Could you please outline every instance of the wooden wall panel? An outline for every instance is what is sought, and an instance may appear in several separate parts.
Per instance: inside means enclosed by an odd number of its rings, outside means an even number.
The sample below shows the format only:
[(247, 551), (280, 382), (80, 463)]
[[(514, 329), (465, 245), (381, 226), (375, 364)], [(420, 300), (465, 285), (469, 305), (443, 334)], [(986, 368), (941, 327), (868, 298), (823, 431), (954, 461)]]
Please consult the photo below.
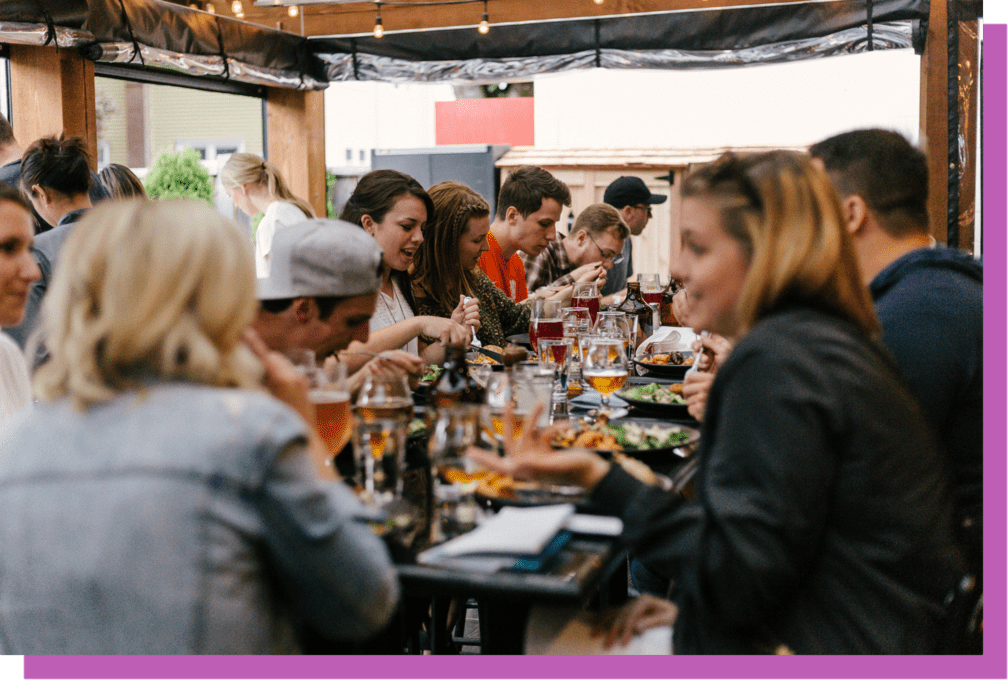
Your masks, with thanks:
[(15, 137), (23, 147), (43, 136), (63, 134), (68, 137), (84, 137), (94, 165), (97, 154), (94, 77), (94, 65), (74, 50), (61, 50), (51, 47), (10, 45), (11, 84), (13, 96), (12, 118)]
[(294, 194), (308, 201), (315, 208), (317, 216), (324, 217), (326, 212), (324, 109), (323, 91), (303, 91), (273, 88), (269, 88), (267, 95), (267, 147), (269, 160), (278, 167)]

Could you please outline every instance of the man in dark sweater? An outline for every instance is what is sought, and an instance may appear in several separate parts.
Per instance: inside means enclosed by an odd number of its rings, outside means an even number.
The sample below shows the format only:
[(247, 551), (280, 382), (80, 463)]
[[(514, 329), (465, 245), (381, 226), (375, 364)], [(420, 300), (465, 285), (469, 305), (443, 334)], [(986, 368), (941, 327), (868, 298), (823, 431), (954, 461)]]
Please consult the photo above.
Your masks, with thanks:
[(982, 550), (982, 262), (958, 250), (934, 246), (928, 231), (927, 207), (928, 175), (925, 155), (897, 133), (875, 129), (853, 131), (832, 137), (812, 146), (809, 153), (820, 159), (838, 190), (866, 284), (872, 295), (883, 332), (882, 341), (896, 359), (906, 379), (945, 448), (957, 501), (956, 516), (963, 543), (973, 567), (978, 569)]

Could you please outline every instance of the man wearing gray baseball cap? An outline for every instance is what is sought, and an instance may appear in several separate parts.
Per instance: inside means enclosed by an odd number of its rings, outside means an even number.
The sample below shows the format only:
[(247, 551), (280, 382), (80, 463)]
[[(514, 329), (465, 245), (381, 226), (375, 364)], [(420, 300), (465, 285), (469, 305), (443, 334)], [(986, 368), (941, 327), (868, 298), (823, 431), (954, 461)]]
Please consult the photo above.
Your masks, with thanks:
[(252, 326), (269, 348), (278, 351), (299, 348), (312, 349), (320, 360), (337, 351), (345, 348), (354, 340), (366, 342), (368, 338), (368, 321), (373, 313), (381, 280), (382, 251), (375, 240), (361, 228), (342, 221), (327, 219), (313, 219), (279, 230), (274, 237), (271, 256), (272, 262), (269, 278), (258, 279), (258, 296), (261, 308)]

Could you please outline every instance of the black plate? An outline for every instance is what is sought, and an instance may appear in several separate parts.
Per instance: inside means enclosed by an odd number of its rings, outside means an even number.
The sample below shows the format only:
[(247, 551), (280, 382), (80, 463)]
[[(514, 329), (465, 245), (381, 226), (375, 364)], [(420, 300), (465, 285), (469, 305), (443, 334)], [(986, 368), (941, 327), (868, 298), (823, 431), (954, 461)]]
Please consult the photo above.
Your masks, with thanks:
[[(668, 475), (694, 452), (700, 437), (700, 431), (692, 426), (675, 423), (670, 423), (664, 419), (642, 418), (622, 418), (611, 421), (615, 426), (632, 422), (646, 428), (652, 425), (658, 425), (662, 427), (676, 426), (690, 432), (690, 438), (685, 442), (675, 446), (651, 449), (626, 449), (622, 451), (626, 455), (636, 458), (648, 464), (656, 472)], [(610, 457), (610, 452), (600, 450), (596, 452), (605, 457)]]
[[(643, 400), (634, 399), (626, 396), (621, 390), (613, 394), (619, 397), (632, 406), (636, 410), (633, 412), (658, 418), (678, 420), (694, 420), (688, 412), (688, 408), (686, 404), (669, 404)], [(638, 385), (649, 381), (638, 379), (638, 383), (631, 379), (631, 386)]]
[(519, 334), (511, 335), (506, 338), (508, 342), (516, 345), (520, 345), (526, 348), (531, 350), (531, 345), (528, 333), (524, 334)]
[(645, 375), (653, 375), (681, 381), (691, 366), (690, 365), (654, 364), (650, 364), (634, 359), (634, 363), (637, 368), (637, 373)]

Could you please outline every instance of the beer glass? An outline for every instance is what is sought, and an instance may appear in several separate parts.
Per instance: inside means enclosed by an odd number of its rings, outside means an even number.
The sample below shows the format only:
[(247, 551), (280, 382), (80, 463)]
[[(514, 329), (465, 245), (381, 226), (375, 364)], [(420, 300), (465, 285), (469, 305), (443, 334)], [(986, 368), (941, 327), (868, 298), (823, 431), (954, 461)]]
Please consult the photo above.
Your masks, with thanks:
[(530, 316), (529, 340), (534, 352), (538, 352), (537, 345), (538, 338), (563, 338), (562, 303), (558, 300), (534, 300)]
[[(307, 372), (310, 386), (309, 397), (315, 408), (315, 419), (317, 431), (333, 457), (337, 456), (346, 445), (350, 437), (350, 394), (346, 384), (346, 365), (331, 360), (322, 367), (315, 367)], [(311, 364), (315, 365), (313, 356)]]
[(633, 337), (628, 319), (625, 313), (620, 311), (604, 311), (599, 313), (599, 318), (593, 330), (594, 334), (609, 338), (619, 338), (623, 340), (627, 359), (631, 358), (634, 347)]
[(600, 300), (597, 280), (596, 281), (580, 282), (574, 283), (572, 292), (571, 305), (572, 308), (584, 308), (589, 310), (591, 324), (595, 325), (600, 308)]
[(584, 353), (582, 372), (585, 381), (601, 395), (601, 404), (600, 413), (608, 414), (612, 413), (609, 403), (610, 394), (622, 388), (629, 378), (629, 366), (622, 339), (612, 337), (594, 337), (587, 341), (588, 346)]
[(435, 510), (431, 530), (431, 542), (437, 543), (474, 528), (482, 518), (482, 512), (475, 501), (474, 494), (476, 487), (486, 471), (464, 455), (466, 450), (477, 441), (479, 410), (472, 405), (456, 404), (437, 408), (431, 436), (428, 443), (428, 455), (431, 462)]

